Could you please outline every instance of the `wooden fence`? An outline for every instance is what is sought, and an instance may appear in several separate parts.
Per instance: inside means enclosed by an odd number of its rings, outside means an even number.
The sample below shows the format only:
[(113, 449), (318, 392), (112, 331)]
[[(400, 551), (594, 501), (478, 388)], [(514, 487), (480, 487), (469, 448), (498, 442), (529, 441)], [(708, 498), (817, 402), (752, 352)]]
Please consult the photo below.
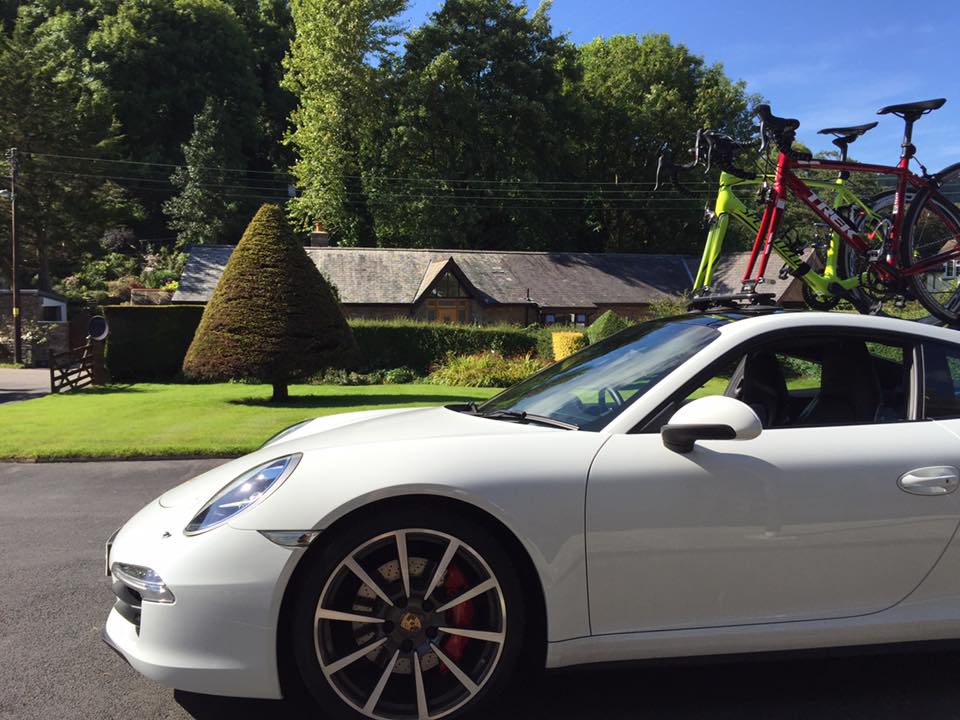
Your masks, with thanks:
[(95, 382), (96, 366), (99, 358), (93, 343), (89, 341), (86, 345), (63, 352), (50, 354), (50, 376), (51, 392), (55, 394), (64, 391), (79, 389)]

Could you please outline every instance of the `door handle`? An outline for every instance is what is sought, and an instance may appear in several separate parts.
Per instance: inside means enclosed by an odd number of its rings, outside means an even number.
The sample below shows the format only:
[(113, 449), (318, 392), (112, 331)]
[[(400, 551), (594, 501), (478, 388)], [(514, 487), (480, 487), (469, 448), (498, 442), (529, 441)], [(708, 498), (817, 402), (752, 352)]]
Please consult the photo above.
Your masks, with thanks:
[(898, 483), (899, 487), (906, 492), (918, 495), (942, 495), (954, 492), (960, 484), (960, 471), (954, 466), (932, 466), (913, 470), (906, 473), (899, 478)]

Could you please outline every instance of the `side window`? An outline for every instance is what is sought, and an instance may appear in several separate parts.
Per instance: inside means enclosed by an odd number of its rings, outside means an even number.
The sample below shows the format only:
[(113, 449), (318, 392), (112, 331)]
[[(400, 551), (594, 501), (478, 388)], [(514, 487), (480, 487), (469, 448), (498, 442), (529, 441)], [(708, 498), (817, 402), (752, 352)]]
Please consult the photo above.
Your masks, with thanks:
[[(903, 421), (909, 419), (909, 395), (912, 352), (909, 347), (882, 342), (832, 336), (813, 338), (790, 338), (759, 347), (714, 370), (711, 377), (686, 396), (684, 403), (706, 396), (727, 394), (745, 402), (756, 412), (765, 429), (775, 428), (856, 424)], [(951, 384), (948, 395), (956, 405), (956, 417), (960, 417), (960, 395)], [(960, 352), (955, 356), (955, 379), (960, 388)]]
[(937, 343), (925, 343), (923, 351), (924, 359), (924, 417), (934, 419), (960, 418), (960, 349), (950, 346)]
[(697, 388), (687, 395), (682, 404), (684, 404), (702, 397), (722, 395), (726, 394), (732, 380), (738, 369), (740, 362), (739, 358), (733, 361), (725, 363), (722, 367), (716, 369), (711, 377)]

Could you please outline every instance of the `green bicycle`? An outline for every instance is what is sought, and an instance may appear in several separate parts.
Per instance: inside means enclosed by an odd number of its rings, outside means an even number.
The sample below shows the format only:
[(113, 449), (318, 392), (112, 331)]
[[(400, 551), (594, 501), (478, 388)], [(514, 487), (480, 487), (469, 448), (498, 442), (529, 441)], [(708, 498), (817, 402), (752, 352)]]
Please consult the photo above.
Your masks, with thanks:
[[(752, 239), (760, 229), (761, 217), (737, 196), (735, 190), (750, 188), (762, 195), (773, 177), (738, 168), (735, 163), (743, 152), (756, 146), (752, 143), (740, 143), (718, 131), (699, 131), (695, 142), (693, 162), (682, 165), (673, 164), (667, 150), (661, 155), (657, 177), (657, 188), (660, 183), (660, 173), (666, 170), (678, 192), (689, 197), (695, 196), (680, 183), (679, 172), (693, 170), (705, 156), (707, 171), (714, 165), (720, 167), (719, 186), (713, 209), (706, 208), (705, 220), (709, 229), (697, 274), (692, 287), (694, 300), (713, 296), (712, 284), (714, 272), (732, 224), (736, 224)], [(774, 239), (773, 249), (784, 262), (781, 278), (792, 275), (801, 278), (804, 301), (815, 310), (831, 310), (843, 299), (847, 299), (862, 312), (868, 311), (874, 302), (864, 285), (865, 279), (859, 269), (858, 255), (833, 231), (823, 246), (814, 245), (815, 253), (805, 253), (808, 241), (791, 242), (789, 236)], [(845, 217), (859, 231), (876, 232), (887, 224), (895, 195), (895, 191), (881, 192), (864, 201), (845, 183), (848, 174), (841, 172), (834, 180), (807, 180), (809, 186), (832, 194), (832, 208)], [(842, 160), (846, 162), (849, 145), (878, 123), (874, 122), (862, 126), (823, 129), (819, 133), (834, 135)], [(754, 286), (743, 291), (757, 291)]]

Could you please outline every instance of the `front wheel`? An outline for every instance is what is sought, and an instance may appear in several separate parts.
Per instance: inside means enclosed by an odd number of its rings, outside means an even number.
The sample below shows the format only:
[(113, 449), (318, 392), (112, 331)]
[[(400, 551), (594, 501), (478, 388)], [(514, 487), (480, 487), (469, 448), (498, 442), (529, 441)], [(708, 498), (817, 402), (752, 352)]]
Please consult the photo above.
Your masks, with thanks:
[[(960, 210), (950, 201), (939, 198), (931, 189), (919, 192), (910, 206), (905, 219), (901, 247), (901, 268), (906, 271), (913, 267), (924, 265), (937, 256), (960, 251)], [(958, 258), (954, 257), (908, 276), (907, 280), (916, 298), (925, 309), (940, 320), (950, 325), (960, 324), (960, 276), (958, 272)], [(941, 187), (954, 184), (960, 177), (960, 164), (942, 173), (939, 177)]]
[(388, 508), (318, 541), (329, 543), (304, 561), (312, 563), (306, 580), (300, 585), (294, 605), (293, 640), (297, 666), (307, 687), (326, 712), (337, 718), (391, 720), (458, 718), (474, 712), (503, 693), (519, 663), (525, 624), (525, 604), (515, 564), (489, 530), (465, 515), (423, 507), (400, 506), (393, 513)]

